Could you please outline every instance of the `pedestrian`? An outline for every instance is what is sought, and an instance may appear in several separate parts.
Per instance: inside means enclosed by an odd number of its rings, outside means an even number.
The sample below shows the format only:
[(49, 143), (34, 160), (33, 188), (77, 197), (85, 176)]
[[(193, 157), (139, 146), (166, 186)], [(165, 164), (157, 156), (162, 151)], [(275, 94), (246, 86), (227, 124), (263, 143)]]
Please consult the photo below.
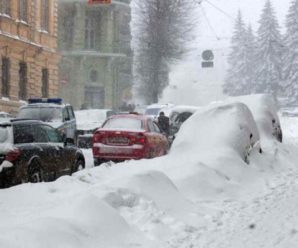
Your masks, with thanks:
[(169, 134), (170, 125), (169, 124), (169, 118), (166, 116), (165, 115), (163, 111), (161, 111), (158, 117), (158, 124), (162, 132), (166, 134), (167, 138)]

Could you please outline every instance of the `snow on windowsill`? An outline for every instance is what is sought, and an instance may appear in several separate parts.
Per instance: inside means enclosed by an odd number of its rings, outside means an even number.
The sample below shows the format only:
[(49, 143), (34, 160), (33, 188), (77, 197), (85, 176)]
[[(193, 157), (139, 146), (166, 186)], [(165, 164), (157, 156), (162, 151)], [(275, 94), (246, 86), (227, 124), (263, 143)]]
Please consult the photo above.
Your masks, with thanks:
[(9, 15), (4, 13), (0, 13), (0, 17), (5, 17), (6, 18), (11, 19), (13, 18)]
[(1, 97), (1, 100), (8, 101), (9, 101), (11, 100), (7, 97)]
[(48, 31), (44, 29), (38, 29), (38, 32), (42, 33), (49, 34), (49, 31)]
[(16, 22), (20, 24), (29, 25), (27, 21), (19, 19), (17, 19)]

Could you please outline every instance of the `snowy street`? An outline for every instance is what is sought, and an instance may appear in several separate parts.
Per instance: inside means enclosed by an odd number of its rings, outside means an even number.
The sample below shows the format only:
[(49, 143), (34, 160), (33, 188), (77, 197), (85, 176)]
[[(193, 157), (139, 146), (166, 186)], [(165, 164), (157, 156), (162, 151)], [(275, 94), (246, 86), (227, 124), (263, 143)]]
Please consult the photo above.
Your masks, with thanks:
[[(281, 144), (273, 140), (263, 146), (263, 154), (252, 153), (249, 164), (244, 163), (234, 150), (216, 148), (216, 156), (211, 155), (212, 148), (198, 155), (191, 155), (193, 141), (187, 137), (188, 131), (194, 124), (204, 131), (204, 126), (211, 128), (205, 122), (228, 121), (232, 125), (231, 118), (241, 123), (241, 119), (235, 118), (235, 111), (245, 111), (236, 104), (220, 108), (220, 113), (212, 109), (201, 113), (207, 118), (201, 123), (197, 122), (201, 117), (199, 113), (184, 126), (170, 154), (159, 158), (127, 162), (116, 164), (110, 163), (93, 168), (91, 150), (84, 150), (88, 168), (71, 176), (62, 177), (51, 183), (25, 184), (0, 190), (0, 247), (16, 248), (21, 247), (37, 248), (42, 247), (101, 248), (148, 247), (181, 248), (201, 247), (205, 248), (232, 247), (269, 247), (296, 247), (298, 243), (298, 195), (298, 169), (296, 165), (298, 158), (297, 126), (298, 118), (281, 117), (281, 124), (283, 128), (285, 142)], [(223, 137), (227, 143), (232, 140), (228, 136)]]

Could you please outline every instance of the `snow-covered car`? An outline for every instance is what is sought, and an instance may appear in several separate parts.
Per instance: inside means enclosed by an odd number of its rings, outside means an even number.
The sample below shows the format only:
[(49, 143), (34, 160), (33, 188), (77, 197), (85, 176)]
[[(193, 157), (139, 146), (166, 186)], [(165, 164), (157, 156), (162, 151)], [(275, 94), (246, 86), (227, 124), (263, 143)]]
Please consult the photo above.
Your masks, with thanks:
[(83, 148), (91, 148), (92, 146), (92, 139), (93, 133), (97, 128), (101, 127), (105, 120), (109, 117), (116, 114), (116, 112), (111, 109), (89, 109), (87, 110), (81, 110), (75, 111), (75, 115), (77, 120), (77, 143), (78, 147)]
[(70, 104), (63, 103), (63, 100), (60, 98), (32, 98), (28, 100), (28, 104), (20, 107), (16, 118), (23, 119), (27, 119), (40, 120), (50, 125), (56, 129), (60, 132), (64, 139), (68, 139), (69, 142), (75, 142), (76, 138), (76, 120), (73, 108)]
[(85, 167), (85, 161), (83, 153), (76, 147), (63, 141), (61, 136), (57, 130), (43, 122), (34, 120), (14, 120), (10, 122), (0, 124), (0, 187), (5, 187), (25, 182), (32, 182), (51, 181), (63, 175), (69, 175)]
[(164, 155), (168, 150), (168, 144), (167, 137), (163, 134), (161, 132), (157, 124), (153, 121), (151, 117), (145, 115), (131, 114), (125, 115), (115, 115), (111, 117), (105, 122), (101, 128), (97, 129), (93, 136), (93, 149), (94, 164), (99, 166), (102, 162), (111, 160), (114, 161), (121, 161), (131, 159), (151, 158)]
[(197, 111), (199, 107), (194, 106), (178, 105), (174, 107), (173, 107), (170, 112), (169, 114), (170, 124), (170, 133), (169, 138), (171, 143), (174, 139), (176, 134), (179, 130), (181, 126), (191, 115)]
[(275, 101), (271, 95), (265, 94), (256, 94), (254, 95), (250, 95), (244, 96), (234, 97), (227, 99), (227, 102), (241, 102), (248, 106), (252, 113), (258, 128), (261, 137), (261, 141), (266, 142), (266, 141), (274, 139), (282, 143), (282, 130)]
[(171, 152), (172, 153), (184, 151), (192, 153), (199, 153), (203, 154), (216, 153), (220, 151), (224, 154), (231, 152), (238, 155), (241, 159), (247, 163), (249, 163), (249, 156), (252, 151), (260, 152), (260, 139), (259, 132), (251, 112), (245, 104), (241, 103), (223, 103), (211, 105), (206, 107), (202, 107), (195, 112), (181, 127), (172, 145)]

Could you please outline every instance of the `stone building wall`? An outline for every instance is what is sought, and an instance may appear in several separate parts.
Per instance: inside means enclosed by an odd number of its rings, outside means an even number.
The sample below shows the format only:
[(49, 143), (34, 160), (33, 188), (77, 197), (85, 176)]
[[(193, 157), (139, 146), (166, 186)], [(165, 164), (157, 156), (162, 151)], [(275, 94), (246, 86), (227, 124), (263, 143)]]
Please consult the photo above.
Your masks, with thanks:
[[(46, 1), (38, 0), (28, 0), (22, 2), (27, 3), (23, 15), (20, 14), (21, 6), (19, 6), (20, 1), (16, 0), (2, 1), (2, 7), (0, 5), (0, 110), (13, 113), (17, 112), (19, 106), (26, 100), (31, 97), (40, 97), (45, 96), (52, 97), (58, 95), (58, 70), (59, 56), (56, 51), (57, 47), (57, 0), (51, 0)], [(4, 59), (8, 59), (9, 63), (8, 76), (9, 74), (8, 87), (8, 92), (4, 94), (2, 89), (4, 84), (3, 79), (3, 67)], [(48, 82), (47, 87), (44, 87), (44, 95), (42, 95), (42, 70), (47, 70), (48, 80), (43, 80)], [(25, 76), (21, 77), (20, 68), (20, 63), (25, 63), (27, 72)], [(42, 19), (44, 15), (43, 9), (48, 14), (48, 18)], [(9, 9), (1, 9), (6, 3)], [(21, 92), (21, 84), (27, 90)], [(42, 6), (42, 2), (48, 5)], [(25, 80), (28, 83), (24, 84)]]

